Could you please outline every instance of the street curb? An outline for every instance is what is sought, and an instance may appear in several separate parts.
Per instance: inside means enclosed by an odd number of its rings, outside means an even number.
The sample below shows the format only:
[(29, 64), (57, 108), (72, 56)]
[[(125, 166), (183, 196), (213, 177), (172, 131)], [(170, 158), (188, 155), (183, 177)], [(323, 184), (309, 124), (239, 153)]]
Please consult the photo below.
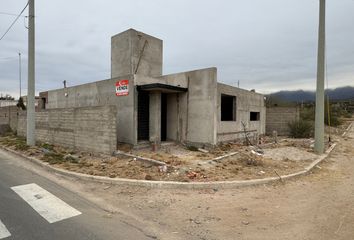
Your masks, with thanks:
[[(5, 150), (30, 161), (42, 167), (50, 172), (53, 172), (60, 175), (83, 180), (115, 185), (134, 186), (162, 189), (229, 189), (273, 183), (278, 181), (282, 181), (308, 174), (311, 170), (328, 157), (338, 143), (334, 143), (324, 154), (320, 155), (318, 159), (313, 162), (303, 170), (295, 173), (276, 177), (272, 177), (260, 179), (247, 180), (229, 181), (207, 182), (182, 182), (160, 181), (137, 180), (121, 178), (112, 178), (100, 176), (95, 176), (79, 173), (69, 171), (53, 167), (48, 164), (37, 159), (23, 154), (2, 146), (0, 148)], [(352, 125), (351, 123), (344, 135), (348, 132)]]
[(343, 138), (347, 133), (348, 133), (351, 128), (353, 124), (353, 122), (352, 122), (345, 131), (342, 135)]

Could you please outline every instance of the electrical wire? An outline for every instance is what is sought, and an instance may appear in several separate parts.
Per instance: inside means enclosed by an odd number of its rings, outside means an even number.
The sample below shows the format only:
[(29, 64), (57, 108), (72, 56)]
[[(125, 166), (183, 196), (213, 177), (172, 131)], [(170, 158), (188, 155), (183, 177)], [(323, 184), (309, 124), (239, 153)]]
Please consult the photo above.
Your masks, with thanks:
[(29, 2), (27, 2), (27, 3), (23, 9), (20, 13), (15, 19), (9, 27), (5, 32), (0, 38), (0, 41), (3, 39), (13, 26), (20, 17), (25, 10), (29, 4)]
[[(0, 12), (0, 15), (4, 15), (13, 16), (18, 16), (18, 14), (9, 13), (5, 12)], [(23, 16), (21, 17), (25, 17), (27, 16)]]

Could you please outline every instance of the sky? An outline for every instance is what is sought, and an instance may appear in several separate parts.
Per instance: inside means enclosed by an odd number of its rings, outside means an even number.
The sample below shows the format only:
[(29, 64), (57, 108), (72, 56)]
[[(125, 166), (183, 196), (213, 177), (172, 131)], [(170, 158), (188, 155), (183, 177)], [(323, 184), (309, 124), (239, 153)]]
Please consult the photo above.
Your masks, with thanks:
[[(163, 73), (167, 74), (187, 71), (201, 68), (218, 67), (218, 81), (228, 84), (246, 89), (254, 89), (258, 92), (267, 93), (283, 90), (314, 90), (316, 86), (319, 0), (154, 0), (100, 0), (50, 0), (36, 0), (36, 92), (60, 88), (64, 79), (71, 86), (110, 78), (110, 50), (111, 36), (131, 28), (159, 38), (164, 41), (164, 54)], [(327, 73), (328, 87), (332, 88), (349, 85), (354, 86), (354, 0), (327, 0)], [(0, 43), (0, 93), (19, 97), (19, 69), (18, 52), (22, 53), (22, 93), (26, 95), (27, 81), (27, 20), (22, 16)], [(4, 33), (15, 17), (4, 13), (19, 14), (28, 0), (0, 0), (0, 36)], [(28, 7), (23, 14), (28, 15)]]

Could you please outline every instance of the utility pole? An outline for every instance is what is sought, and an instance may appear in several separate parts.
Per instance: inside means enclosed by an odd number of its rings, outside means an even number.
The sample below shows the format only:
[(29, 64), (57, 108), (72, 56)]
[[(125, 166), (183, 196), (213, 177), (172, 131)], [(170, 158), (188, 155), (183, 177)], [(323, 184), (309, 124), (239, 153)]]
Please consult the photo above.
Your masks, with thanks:
[(27, 145), (31, 146), (35, 146), (35, 0), (29, 0), (29, 16), (28, 39), (28, 83), (27, 104)]
[(321, 154), (324, 152), (324, 90), (325, 68), (325, 53), (326, 31), (325, 27), (326, 9), (326, 0), (320, 0), (319, 29), (318, 50), (318, 54), (317, 77), (316, 100), (316, 105), (315, 128), (315, 147), (314, 149), (316, 153)]
[(21, 66), (21, 54), (19, 51), (19, 98), (21, 98), (22, 92), (22, 81), (21, 77), (22, 79)]

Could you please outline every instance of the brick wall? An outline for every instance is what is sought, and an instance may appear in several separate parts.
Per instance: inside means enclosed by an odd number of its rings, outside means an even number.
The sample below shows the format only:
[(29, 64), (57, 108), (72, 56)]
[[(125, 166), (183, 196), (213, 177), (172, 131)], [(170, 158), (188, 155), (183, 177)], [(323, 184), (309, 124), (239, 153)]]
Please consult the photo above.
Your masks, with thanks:
[(277, 131), (279, 136), (289, 135), (290, 129), (289, 131), (288, 123), (297, 120), (299, 120), (300, 116), (299, 108), (295, 107), (269, 107), (271, 108), (267, 108), (266, 117), (266, 134), (270, 135), (274, 132), (272, 131)]
[[(116, 121), (117, 115), (115, 106), (104, 106), (100, 107), (71, 108), (61, 109), (53, 109), (36, 112), (36, 140), (53, 144), (59, 145), (73, 149), (111, 154), (116, 150), (117, 139), (116, 128)], [(26, 133), (26, 113), (24, 112), (19, 115), (17, 134), (25, 137)]]

